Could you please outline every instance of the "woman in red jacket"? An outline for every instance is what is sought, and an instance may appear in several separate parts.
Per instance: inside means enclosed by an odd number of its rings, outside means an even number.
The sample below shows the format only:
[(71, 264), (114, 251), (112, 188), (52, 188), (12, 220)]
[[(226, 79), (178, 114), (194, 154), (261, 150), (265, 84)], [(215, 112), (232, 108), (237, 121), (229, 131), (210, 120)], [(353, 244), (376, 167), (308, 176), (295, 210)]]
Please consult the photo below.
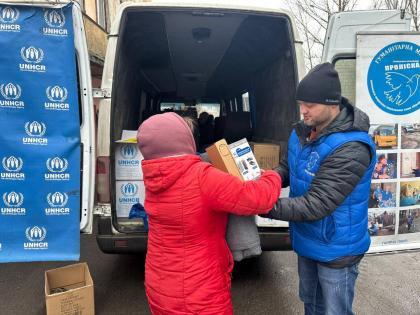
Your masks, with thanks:
[(281, 184), (279, 175), (272, 171), (265, 171), (258, 180), (244, 182), (233, 176), (223, 172), (204, 162), (196, 154), (196, 148), (192, 132), (185, 121), (175, 113), (166, 113), (153, 116), (142, 123), (138, 131), (138, 144), (144, 158), (142, 165), (146, 190), (145, 208), (149, 218), (148, 246), (145, 271), (145, 286), (150, 309), (154, 315), (178, 315), (197, 314), (216, 315), (233, 314), (230, 289), (233, 264), (232, 256), (225, 239), (226, 227), (229, 212), (239, 215), (253, 215), (269, 212), (279, 197)]

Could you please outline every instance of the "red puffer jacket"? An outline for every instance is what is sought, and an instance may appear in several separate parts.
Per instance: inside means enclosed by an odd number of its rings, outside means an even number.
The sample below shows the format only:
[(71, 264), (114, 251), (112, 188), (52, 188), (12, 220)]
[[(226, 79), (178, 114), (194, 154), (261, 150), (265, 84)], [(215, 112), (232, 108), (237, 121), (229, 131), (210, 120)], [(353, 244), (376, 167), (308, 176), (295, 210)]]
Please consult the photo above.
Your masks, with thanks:
[(266, 171), (258, 181), (243, 182), (233, 176), (218, 170), (207, 163), (201, 162), (198, 156), (190, 155), (142, 161), (146, 193), (145, 207), (149, 217), (149, 227), (145, 282), (147, 296), (152, 314), (163, 315), (175, 314), (179, 315), (194, 314), (220, 315), (233, 313), (230, 292), (231, 280), (230, 276), (233, 266), (233, 259), (225, 239), (226, 226), (229, 212), (241, 215), (249, 215), (269, 212), (279, 197), (280, 189), (280, 177), (274, 171)]

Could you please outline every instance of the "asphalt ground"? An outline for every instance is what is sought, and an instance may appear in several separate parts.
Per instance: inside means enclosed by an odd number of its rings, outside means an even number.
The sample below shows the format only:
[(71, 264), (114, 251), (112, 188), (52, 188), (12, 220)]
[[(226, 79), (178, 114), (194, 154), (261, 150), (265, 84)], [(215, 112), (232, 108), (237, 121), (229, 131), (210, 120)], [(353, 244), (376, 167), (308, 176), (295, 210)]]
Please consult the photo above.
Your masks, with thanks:
[[(245, 261), (236, 265), (233, 276), (232, 294), (235, 314), (303, 314), (303, 307), (298, 297), (297, 258), (293, 252), (266, 252), (258, 259)], [(420, 252), (408, 252), (404, 253), (369, 256), (362, 260), (355, 299), (354, 308), (356, 314), (420, 314)], [(102, 315), (129, 314), (149, 314), (143, 285), (144, 279), (144, 255), (114, 255), (104, 254), (98, 249), (94, 235), (81, 235), (81, 261), (88, 263), (95, 286), (95, 304), (96, 314)], [(38, 262), (34, 263), (22, 263), (0, 264), (0, 315), (45, 314), (44, 281), (44, 271), (69, 264), (73, 262)]]

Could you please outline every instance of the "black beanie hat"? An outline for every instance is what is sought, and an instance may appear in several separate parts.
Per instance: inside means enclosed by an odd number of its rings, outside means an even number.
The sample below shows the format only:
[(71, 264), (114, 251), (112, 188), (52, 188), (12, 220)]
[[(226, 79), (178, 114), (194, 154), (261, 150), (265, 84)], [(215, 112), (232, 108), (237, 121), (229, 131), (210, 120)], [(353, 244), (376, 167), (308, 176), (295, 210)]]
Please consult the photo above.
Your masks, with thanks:
[(341, 86), (337, 71), (336, 71), (331, 63), (327, 62), (316, 66), (302, 79), (297, 88), (296, 97), (297, 101), (302, 101), (310, 103), (317, 103), (327, 105), (339, 105), (341, 102)]

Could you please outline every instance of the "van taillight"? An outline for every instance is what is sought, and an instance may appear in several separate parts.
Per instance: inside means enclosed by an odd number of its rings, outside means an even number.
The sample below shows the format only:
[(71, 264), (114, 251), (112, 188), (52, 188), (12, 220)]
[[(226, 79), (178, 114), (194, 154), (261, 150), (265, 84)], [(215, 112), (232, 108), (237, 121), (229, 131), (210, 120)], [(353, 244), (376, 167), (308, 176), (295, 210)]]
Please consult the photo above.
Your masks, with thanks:
[(96, 199), (98, 203), (110, 203), (110, 177), (109, 179), (110, 173), (109, 171), (110, 167), (110, 161), (108, 156), (98, 156), (96, 164)]

